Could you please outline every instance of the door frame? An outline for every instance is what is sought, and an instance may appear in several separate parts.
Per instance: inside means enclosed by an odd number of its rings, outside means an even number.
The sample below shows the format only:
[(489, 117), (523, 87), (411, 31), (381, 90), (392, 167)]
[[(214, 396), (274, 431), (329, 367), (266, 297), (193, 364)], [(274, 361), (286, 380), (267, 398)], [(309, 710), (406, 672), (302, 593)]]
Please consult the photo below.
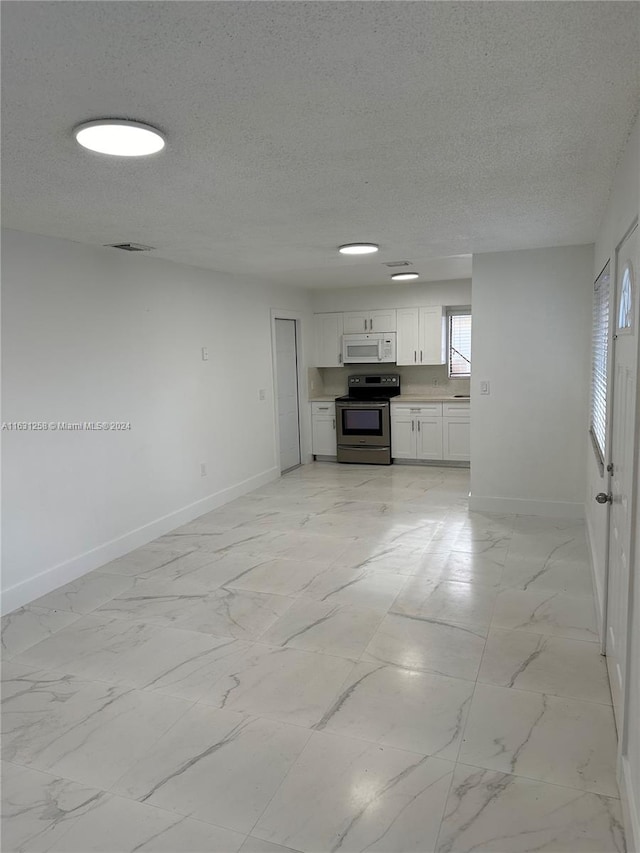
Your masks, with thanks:
[[(623, 701), (623, 726), (619, 736), (619, 755), (621, 760), (626, 755), (630, 721), (630, 693), (632, 653), (632, 631), (634, 617), (640, 618), (640, 614), (634, 614), (634, 583), (639, 581), (634, 576), (637, 570), (637, 558), (640, 553), (640, 540), (639, 531), (634, 528), (637, 502), (640, 498), (637, 482), (634, 475), (637, 468), (638, 453), (640, 452), (640, 393), (636, 392), (636, 403), (634, 416), (633, 445), (631, 461), (632, 481), (632, 491), (630, 496), (629, 507), (631, 531), (629, 554), (629, 574), (627, 596), (627, 616), (625, 644), (625, 679)], [(636, 340), (635, 365), (636, 369), (636, 382), (640, 376), (640, 314), (638, 300), (640, 294), (639, 279), (640, 269), (635, 269), (634, 317)], [(614, 330), (617, 326), (618, 288), (618, 277), (620, 270), (620, 250), (626, 240), (636, 229), (640, 229), (639, 221), (637, 216), (616, 247), (615, 266), (614, 310), (613, 315)], [(614, 331), (613, 348), (613, 364), (615, 368), (615, 354), (616, 340)], [(612, 391), (615, 395), (615, 381)], [(640, 231), (635, 239), (640, 239)], [(607, 583), (609, 569), (607, 564)]]
[[(621, 240), (616, 244), (614, 251), (609, 259), (613, 268), (612, 277), (612, 285), (609, 294), (609, 326), (608, 333), (609, 343), (607, 365), (607, 374), (610, 379), (610, 384), (608, 388), (606, 432), (606, 444), (604, 466), (604, 472), (606, 476), (605, 488), (607, 493), (611, 493), (612, 477), (609, 467), (612, 463), (613, 412), (614, 408), (615, 382), (614, 368), (615, 364), (617, 291), (618, 263), (619, 251), (626, 239), (638, 225), (637, 216), (626, 230)], [(608, 630), (608, 612), (610, 557), (609, 553), (610, 541), (611, 504), (606, 505), (606, 536), (604, 556), (602, 615), (601, 625), (600, 650), (602, 655), (606, 657), (606, 649)], [(636, 432), (640, 422), (636, 411)]]
[[(622, 698), (622, 708), (623, 718), (622, 731), (618, 732), (618, 762), (619, 768), (626, 752), (629, 728), (630, 682), (631, 646), (633, 619), (640, 616), (634, 613), (634, 570), (636, 555), (640, 555), (640, 531), (633, 529), (636, 504), (640, 497), (637, 484), (634, 480), (629, 505), (632, 529), (629, 553), (629, 585), (627, 599), (627, 631), (624, 640), (626, 647), (624, 681), (624, 692)], [(636, 217), (615, 247), (613, 269), (613, 286), (610, 292), (610, 359), (608, 367), (608, 374), (612, 379), (608, 404), (606, 467), (612, 463), (613, 423), (615, 388), (615, 358), (618, 296), (618, 276), (620, 269), (620, 249), (636, 228), (640, 228), (639, 219)], [(608, 612), (610, 569), (611, 508), (608, 503), (607, 509), (605, 565), (603, 591), (603, 610), (601, 648), (601, 653), (605, 656), (609, 626)], [(640, 393), (637, 393), (634, 417), (633, 445), (631, 467), (635, 472), (640, 448)], [(640, 376), (640, 308), (638, 301), (640, 289), (636, 270), (635, 317), (637, 341), (635, 357), (636, 363), (636, 377)], [(607, 471), (606, 489), (610, 493), (612, 485), (612, 474)]]
[(309, 436), (310, 432), (310, 423), (309, 418), (304, 416), (308, 407), (303, 407), (303, 403), (307, 396), (302, 391), (306, 387), (303, 383), (304, 376), (303, 343), (303, 313), (284, 309), (270, 309), (271, 336), (272, 373), (273, 393), (273, 414), (274, 457), (277, 470), (281, 475), (280, 443), (278, 401), (277, 364), (276, 337), (276, 320), (295, 320), (298, 397), (298, 423), (300, 446), (300, 465), (306, 464), (311, 461)]

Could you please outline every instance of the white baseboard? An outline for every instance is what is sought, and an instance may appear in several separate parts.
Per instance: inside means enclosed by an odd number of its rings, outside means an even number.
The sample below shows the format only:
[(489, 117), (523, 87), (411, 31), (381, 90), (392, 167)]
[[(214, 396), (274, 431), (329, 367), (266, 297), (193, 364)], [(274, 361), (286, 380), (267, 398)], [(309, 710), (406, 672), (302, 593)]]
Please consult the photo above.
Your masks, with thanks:
[(584, 518), (584, 504), (576, 502), (533, 500), (524, 499), (481, 496), (471, 494), (469, 500), (469, 508), (475, 511), (540, 516), (538, 517), (580, 519)]
[(601, 586), (601, 580), (596, 569), (597, 564), (594, 533), (589, 516), (585, 512), (586, 522), (587, 540), (590, 559), (590, 565), (592, 576), (592, 583), (595, 601), (598, 630), (601, 642), (603, 642), (604, 632), (604, 591)]
[(199, 500), (62, 563), (56, 565), (3, 591), (2, 596), (1, 613), (8, 613), (125, 554), (152, 541), (158, 537), (259, 487), (278, 478), (281, 474), (276, 467)]
[(638, 799), (640, 792), (634, 792), (629, 763), (626, 757), (622, 757), (619, 778), (619, 784), (626, 840), (627, 853), (640, 853), (640, 803)]

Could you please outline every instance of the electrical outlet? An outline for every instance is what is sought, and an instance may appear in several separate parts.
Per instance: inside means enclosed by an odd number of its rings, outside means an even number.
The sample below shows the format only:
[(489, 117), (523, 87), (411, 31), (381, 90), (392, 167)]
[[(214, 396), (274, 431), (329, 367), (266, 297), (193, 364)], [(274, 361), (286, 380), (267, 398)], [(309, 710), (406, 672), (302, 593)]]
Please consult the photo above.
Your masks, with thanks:
[(434, 387), (437, 387), (439, 384), (439, 380), (436, 378), (435, 380), (434, 378), (432, 383)]
[(207, 476), (207, 468), (206, 463), (200, 463), (200, 473), (201, 477), (203, 477)]
[(209, 359), (209, 355), (208, 348), (206, 347), (202, 347), (201, 349), (201, 353), (202, 361), (206, 361)]
[(266, 390), (264, 389), (260, 389), (259, 392), (259, 399), (260, 401), (264, 401), (266, 398)]

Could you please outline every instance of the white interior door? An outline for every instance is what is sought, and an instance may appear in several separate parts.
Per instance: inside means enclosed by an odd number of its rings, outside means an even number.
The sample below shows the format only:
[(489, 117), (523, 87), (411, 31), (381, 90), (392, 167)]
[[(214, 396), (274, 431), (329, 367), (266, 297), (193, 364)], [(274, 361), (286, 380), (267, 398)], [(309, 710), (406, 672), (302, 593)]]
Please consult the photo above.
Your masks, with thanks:
[(629, 611), (633, 506), (634, 502), (634, 462), (637, 379), (638, 311), (638, 227), (620, 245), (617, 255), (616, 271), (613, 373), (613, 409), (611, 427), (611, 461), (612, 465), (611, 490), (609, 565), (607, 593), (607, 621), (606, 654), (617, 726), (620, 736), (623, 730), (623, 713), (627, 662), (626, 658)]
[(300, 448), (298, 378), (296, 335), (296, 321), (288, 319), (275, 319), (275, 326), (277, 396), (278, 415), (279, 427), (280, 467), (282, 472), (299, 465), (301, 461)]

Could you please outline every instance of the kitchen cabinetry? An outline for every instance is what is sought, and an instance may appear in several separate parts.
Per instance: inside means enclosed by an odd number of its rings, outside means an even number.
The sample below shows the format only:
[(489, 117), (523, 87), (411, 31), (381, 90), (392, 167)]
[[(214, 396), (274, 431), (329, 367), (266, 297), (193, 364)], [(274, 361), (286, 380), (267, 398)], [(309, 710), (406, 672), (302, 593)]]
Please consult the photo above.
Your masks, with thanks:
[(391, 404), (391, 415), (392, 457), (399, 459), (412, 459), (439, 460), (443, 459), (442, 434), (442, 404), (429, 404), (412, 406), (400, 404)]
[(316, 367), (337, 367), (342, 366), (343, 313), (314, 314), (316, 350)]
[(469, 434), (470, 430), (470, 406), (469, 402), (455, 403), (439, 403), (407, 404), (391, 403), (391, 430), (392, 458), (400, 460), (457, 461), (465, 462), (470, 460)]
[(470, 457), (470, 402), (444, 403), (443, 408), (442, 429), (443, 439), (443, 459), (454, 461), (469, 461)]
[(335, 402), (311, 402), (312, 434), (312, 452), (314, 456), (327, 456), (336, 457), (337, 451), (335, 410)]
[(444, 312), (442, 306), (423, 307), (397, 309), (397, 365), (440, 365), (446, 363), (446, 326)]
[(347, 312), (343, 314), (343, 333), (346, 334), (368, 332), (396, 332), (396, 309), (386, 309), (384, 310), (375, 310), (355, 312)]

